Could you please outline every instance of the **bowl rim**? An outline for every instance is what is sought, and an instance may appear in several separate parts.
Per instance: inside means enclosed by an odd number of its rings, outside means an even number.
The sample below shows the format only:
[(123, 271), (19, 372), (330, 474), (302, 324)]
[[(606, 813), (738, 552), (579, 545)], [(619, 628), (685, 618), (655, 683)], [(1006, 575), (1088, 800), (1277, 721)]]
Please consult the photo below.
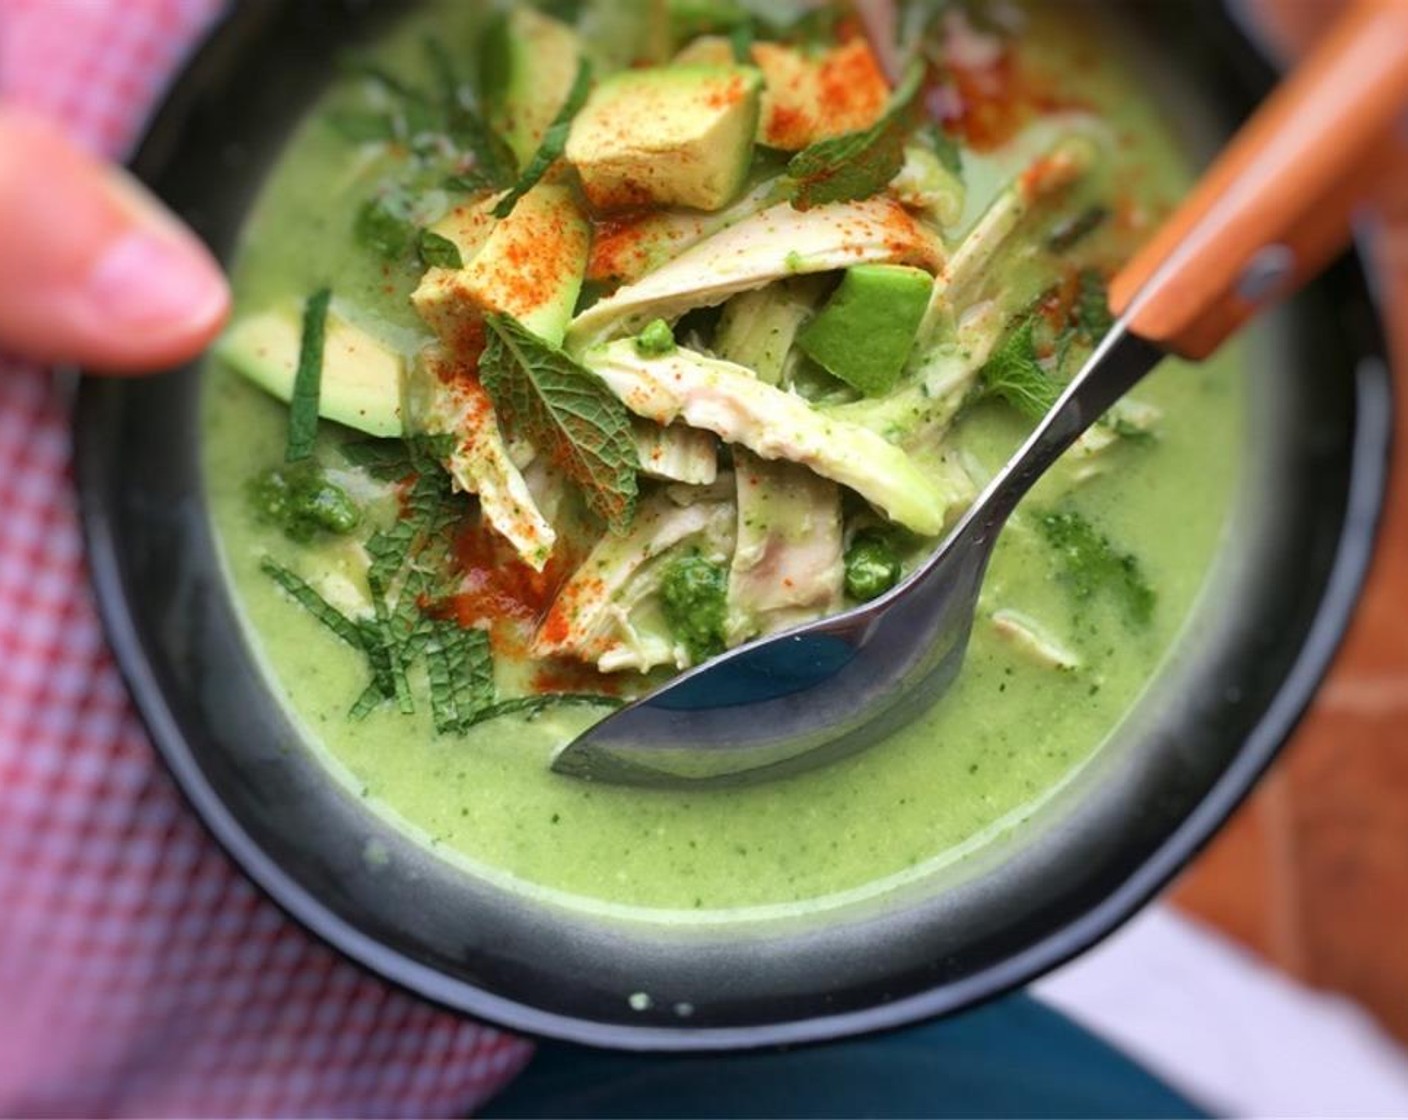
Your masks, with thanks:
[[(90, 573), (107, 639), (153, 744), (206, 829), (243, 872), (297, 924), (356, 963), (421, 998), (529, 1034), (627, 1050), (691, 1051), (818, 1043), (846, 1036), (889, 1030), (977, 1004), (1019, 987), (1089, 948), (1128, 920), (1201, 850), (1250, 791), (1292, 733), (1328, 669), (1350, 623), (1373, 558), (1387, 488), (1393, 402), (1378, 294), (1363, 266), (1373, 253), (1361, 230), (1354, 262), (1356, 284), (1373, 314), (1362, 339), (1365, 355), (1353, 373), (1355, 412), (1347, 500), (1329, 574), (1303, 645), (1243, 744), (1198, 804), (1129, 877), (1079, 914), (1025, 948), (967, 976), (889, 1003), (806, 1018), (757, 1025), (701, 1028), (621, 1025), (562, 1015), (494, 994), (418, 961), (354, 927), (281, 867), (235, 817), (196, 759), (162, 687), (142, 637), (125, 584), (113, 518), (92, 478), (100, 403), (93, 379), (83, 379), (74, 416), (74, 450), (81, 519)], [(238, 30), (239, 11), (219, 19), (187, 61), (150, 120), (130, 165), (139, 172), (182, 118), (208, 57)], [(1228, 22), (1246, 52), (1257, 54), (1255, 44)]]

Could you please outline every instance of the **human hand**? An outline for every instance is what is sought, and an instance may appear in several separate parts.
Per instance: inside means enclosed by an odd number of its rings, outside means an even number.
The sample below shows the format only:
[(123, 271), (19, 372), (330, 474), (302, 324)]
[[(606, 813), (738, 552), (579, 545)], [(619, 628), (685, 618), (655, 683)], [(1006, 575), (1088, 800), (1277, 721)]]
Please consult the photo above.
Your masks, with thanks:
[(208, 250), (142, 187), (122, 170), (105, 165), (73, 146), (55, 128), (24, 112), (0, 108), (0, 351), (44, 362), (74, 362), (95, 370), (130, 373), (166, 368), (193, 357), (216, 335), (229, 311), (229, 291), (223, 275)]

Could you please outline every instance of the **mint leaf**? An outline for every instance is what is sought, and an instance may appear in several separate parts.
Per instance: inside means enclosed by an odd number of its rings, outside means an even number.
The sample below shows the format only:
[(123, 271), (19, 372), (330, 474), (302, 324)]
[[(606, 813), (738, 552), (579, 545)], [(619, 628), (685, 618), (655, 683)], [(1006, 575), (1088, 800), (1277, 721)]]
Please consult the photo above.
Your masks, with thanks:
[(531, 718), (554, 706), (577, 706), (600, 707), (614, 709), (622, 707), (625, 702), (614, 696), (585, 693), (546, 693), (537, 695), (515, 698), (496, 703), (481, 712), (476, 721), (481, 722), (518, 713)]
[(260, 569), (275, 582), (292, 598), (315, 618), (350, 646), (363, 651), (366, 647), (366, 635), (362, 627), (329, 603), (310, 585), (290, 570), (280, 565), (270, 557), (266, 556), (260, 560)]
[(460, 269), (465, 266), (458, 246), (451, 240), (428, 229), (423, 229), (418, 238), (418, 254), (422, 263), (429, 267), (437, 267), (449, 269)]
[(481, 380), (500, 415), (539, 449), (582, 490), (590, 508), (615, 532), (625, 531), (634, 516), (637, 497), (639, 463), (627, 410), (598, 377), (506, 315), (486, 314), (489, 336), (479, 367)]
[(1019, 412), (1032, 419), (1040, 419), (1049, 411), (1059, 397), (1061, 386), (1044, 371), (1037, 360), (1034, 335), (1035, 319), (1029, 316), (1002, 341), (979, 373), (980, 384), (986, 394), (999, 397)]
[(434, 621), (430, 627), (430, 636), (425, 650), (432, 714), (437, 733), (461, 734), (480, 719), (493, 706), (496, 696), (489, 633), (481, 629), (464, 629), (451, 619)]
[(535, 186), (564, 152), (573, 120), (584, 104), (591, 89), (591, 65), (584, 58), (579, 64), (574, 82), (564, 103), (545, 132), (537, 151), (515, 185), (495, 207), (494, 216), (500, 219), (507, 217), (519, 199)]
[(323, 288), (308, 298), (304, 309), (299, 359), (291, 395), (288, 437), (285, 459), (290, 463), (309, 458), (314, 448), (318, 421), (325, 341), (326, 319), (331, 296), (330, 289)]
[(921, 89), (924, 68), (914, 64), (893, 95), (885, 112), (877, 122), (868, 128), (814, 143), (796, 155), (788, 164), (787, 173), (793, 181), (790, 198), (794, 207), (805, 210), (820, 204), (864, 199), (879, 193), (901, 170), (904, 160), (904, 140), (908, 128), (910, 111)]

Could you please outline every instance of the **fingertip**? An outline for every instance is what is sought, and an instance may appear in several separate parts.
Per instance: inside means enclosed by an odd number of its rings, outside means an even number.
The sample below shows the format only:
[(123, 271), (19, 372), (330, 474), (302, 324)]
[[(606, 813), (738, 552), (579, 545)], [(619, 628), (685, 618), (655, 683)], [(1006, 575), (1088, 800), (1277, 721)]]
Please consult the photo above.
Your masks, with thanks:
[(209, 250), (148, 191), (120, 169), (107, 167), (80, 151), (55, 130), (31, 117), (0, 112), (0, 348), (39, 360), (77, 363), (94, 371), (132, 373), (170, 368), (196, 356), (217, 334), (229, 313), (230, 297), (227, 281)]
[(194, 237), (180, 230), (137, 226), (111, 243), (96, 260), (83, 285), (73, 295), (68, 317), (75, 328), (73, 359), (96, 371), (129, 373), (169, 368), (197, 356), (219, 332), (229, 314), (230, 296), (227, 280), (208, 251)]

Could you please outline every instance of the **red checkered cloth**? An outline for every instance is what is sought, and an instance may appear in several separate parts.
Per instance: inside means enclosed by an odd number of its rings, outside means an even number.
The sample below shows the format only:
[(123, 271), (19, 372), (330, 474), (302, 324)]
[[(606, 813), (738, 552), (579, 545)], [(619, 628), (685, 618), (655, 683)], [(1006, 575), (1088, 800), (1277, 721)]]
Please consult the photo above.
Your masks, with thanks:
[[(30, 367), (0, 370), (0, 729), (0, 1115), (450, 1115), (467, 1113), (518, 1072), (532, 1052), (529, 1044), (391, 990), (294, 926), (250, 884), (204, 833), (154, 756), (102, 637), (87, 582), (69, 470), (68, 416), (44, 372)], [(63, 122), (89, 148), (113, 156), (125, 152), (172, 69), (215, 15), (215, 0), (0, 0), (0, 95)]]

